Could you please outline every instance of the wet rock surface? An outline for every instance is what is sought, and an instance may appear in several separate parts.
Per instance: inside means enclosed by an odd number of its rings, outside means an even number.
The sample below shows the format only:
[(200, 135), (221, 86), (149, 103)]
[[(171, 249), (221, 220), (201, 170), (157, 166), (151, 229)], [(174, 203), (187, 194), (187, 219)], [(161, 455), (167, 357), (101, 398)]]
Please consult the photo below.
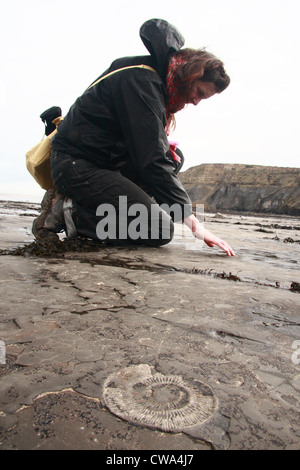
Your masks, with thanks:
[[(183, 232), (181, 225), (177, 225), (175, 237), (171, 244), (160, 248), (112, 247), (78, 240), (71, 245), (63, 241), (59, 246), (46, 252), (32, 242), (31, 223), (39, 208), (21, 204), (10, 212), (7, 203), (0, 210), (1, 293), (0, 339), (5, 346), (5, 363), (0, 365), (0, 449), (176, 449), (180, 450), (239, 449), (298, 449), (300, 439), (300, 309), (299, 280), (300, 245), (299, 219), (287, 217), (277, 218), (206, 215), (205, 226), (228, 241), (236, 252), (236, 257), (228, 258), (219, 250), (205, 247)], [(112, 413), (104, 399), (103, 388), (107, 380), (124, 369), (141, 365), (164, 377), (177, 376), (186, 384), (203, 384), (216, 400), (217, 406), (211, 407), (204, 421), (170, 432), (122, 418)], [(185, 403), (185, 393), (169, 385), (166, 389), (155, 390), (157, 399), (166, 409), (173, 396), (176, 403)], [(146, 393), (153, 397), (153, 390), (140, 387), (135, 389), (136, 400), (140, 401)]]

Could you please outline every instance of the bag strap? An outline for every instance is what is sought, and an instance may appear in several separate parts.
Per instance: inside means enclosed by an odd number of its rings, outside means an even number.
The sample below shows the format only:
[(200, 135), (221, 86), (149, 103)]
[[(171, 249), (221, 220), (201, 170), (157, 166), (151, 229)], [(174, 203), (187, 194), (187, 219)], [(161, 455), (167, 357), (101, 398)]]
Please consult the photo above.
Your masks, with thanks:
[[(156, 70), (150, 66), (144, 64), (140, 64), (140, 65), (127, 66), (113, 71), (100, 78), (87, 88), (87, 90), (91, 88), (106, 78), (114, 74), (123, 70), (135, 68), (139, 68), (151, 70), (151, 71), (156, 72)], [(65, 118), (61, 116), (59, 116), (52, 121), (52, 123), (56, 125), (56, 129), (52, 132), (56, 133), (56, 131), (58, 124)], [(52, 134), (53, 133), (49, 134), (52, 135)]]
[(156, 72), (156, 70), (150, 66), (144, 64), (140, 64), (140, 65), (127, 66), (113, 71), (109, 73), (102, 77), (101, 77), (97, 80), (91, 85), (87, 88), (89, 89), (91, 88), (100, 82), (104, 79), (114, 74), (123, 70), (135, 68), (139, 68), (151, 70), (151, 71)]

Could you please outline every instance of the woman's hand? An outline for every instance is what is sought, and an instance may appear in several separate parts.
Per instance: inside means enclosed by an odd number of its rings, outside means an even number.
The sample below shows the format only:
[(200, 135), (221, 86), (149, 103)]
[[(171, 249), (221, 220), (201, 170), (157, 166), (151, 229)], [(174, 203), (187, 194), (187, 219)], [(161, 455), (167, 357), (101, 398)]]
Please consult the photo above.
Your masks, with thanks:
[(225, 251), (228, 256), (235, 256), (235, 254), (233, 250), (227, 242), (215, 236), (210, 232), (207, 230), (203, 229), (204, 233), (204, 241), (209, 247), (218, 246)]
[(217, 237), (203, 227), (198, 220), (193, 214), (184, 219), (184, 223), (191, 229), (195, 237), (203, 240), (209, 247), (218, 246), (225, 251), (228, 256), (236, 256), (233, 250), (227, 242)]

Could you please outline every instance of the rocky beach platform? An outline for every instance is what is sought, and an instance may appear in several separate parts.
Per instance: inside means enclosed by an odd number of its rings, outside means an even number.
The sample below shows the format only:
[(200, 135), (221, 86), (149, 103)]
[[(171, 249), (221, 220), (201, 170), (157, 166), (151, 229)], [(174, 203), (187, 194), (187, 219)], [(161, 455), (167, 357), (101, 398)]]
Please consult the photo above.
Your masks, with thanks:
[(69, 245), (62, 241), (58, 249), (43, 251), (32, 242), (31, 226), (40, 206), (32, 203), (1, 201), (0, 206), (0, 278), (1, 300), (0, 331), (0, 450), (125, 450), (129, 451), (160, 450), (195, 452), (201, 450), (299, 450), (300, 436), (300, 219), (295, 217), (256, 215), (205, 214), (205, 227), (226, 240), (236, 252), (236, 257), (228, 257), (217, 248), (208, 248), (184, 232), (181, 224), (176, 224), (176, 234), (171, 244), (158, 248), (134, 247), (112, 247), (80, 241)]

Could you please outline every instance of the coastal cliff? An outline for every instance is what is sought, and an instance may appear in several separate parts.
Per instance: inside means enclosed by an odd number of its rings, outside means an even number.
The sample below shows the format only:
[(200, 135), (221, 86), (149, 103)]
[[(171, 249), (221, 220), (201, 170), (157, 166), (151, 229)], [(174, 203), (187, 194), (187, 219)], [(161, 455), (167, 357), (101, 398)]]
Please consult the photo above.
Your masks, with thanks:
[(234, 164), (203, 164), (188, 169), (180, 174), (180, 179), (194, 204), (204, 204), (205, 211), (211, 212), (218, 211), (227, 211), (246, 212), (300, 216), (300, 169), (254, 165)]

